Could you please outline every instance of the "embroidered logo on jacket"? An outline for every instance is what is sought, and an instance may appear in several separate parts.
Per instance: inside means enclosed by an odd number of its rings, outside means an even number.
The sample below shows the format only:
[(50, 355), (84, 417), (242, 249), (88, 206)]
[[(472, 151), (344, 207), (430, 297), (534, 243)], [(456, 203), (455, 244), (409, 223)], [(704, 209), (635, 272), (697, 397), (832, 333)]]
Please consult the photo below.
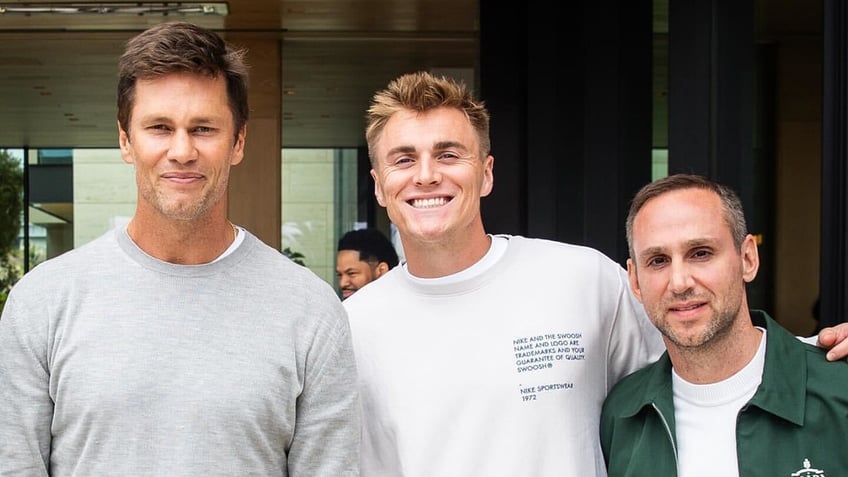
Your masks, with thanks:
[(805, 459), (803, 463), (804, 468), (792, 473), (790, 477), (810, 477), (815, 476), (826, 477), (825, 472), (822, 470), (811, 468), (811, 463), (809, 459)]

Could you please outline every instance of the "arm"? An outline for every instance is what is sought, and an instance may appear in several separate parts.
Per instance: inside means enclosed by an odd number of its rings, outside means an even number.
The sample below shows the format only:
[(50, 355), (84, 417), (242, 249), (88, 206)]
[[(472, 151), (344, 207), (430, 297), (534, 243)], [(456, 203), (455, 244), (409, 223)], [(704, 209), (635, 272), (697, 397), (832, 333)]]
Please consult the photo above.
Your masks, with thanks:
[(42, 322), (33, 318), (43, 311), (36, 307), (29, 307), (16, 300), (16, 294), (14, 289), (5, 305), (0, 323), (0, 443), (0, 475), (48, 475), (51, 443), (51, 424), (53, 417), (53, 403), (49, 393), (49, 369), (47, 361), (47, 326), (39, 326)]
[(318, 332), (324, 334), (316, 336), (307, 357), (307, 365), (302, 392), (297, 401), (295, 433), (288, 458), (289, 475), (317, 475), (338, 476), (359, 475), (361, 412), (358, 389), (358, 378), (353, 352), (350, 330), (344, 310), (336, 298), (336, 309), (339, 314), (335, 327), (329, 329), (323, 328)]

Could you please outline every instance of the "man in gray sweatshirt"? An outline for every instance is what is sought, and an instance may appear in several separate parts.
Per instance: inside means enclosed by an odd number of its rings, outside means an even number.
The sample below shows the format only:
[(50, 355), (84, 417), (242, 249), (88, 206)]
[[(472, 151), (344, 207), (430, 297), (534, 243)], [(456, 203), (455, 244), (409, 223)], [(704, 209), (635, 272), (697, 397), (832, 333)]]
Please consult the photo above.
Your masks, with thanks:
[(227, 187), (230, 168), (243, 160), (248, 109), (245, 52), (229, 46), (216, 34), (188, 23), (168, 22), (153, 27), (130, 40), (119, 64), (118, 107), (119, 148), (124, 161), (134, 166), (138, 191), (138, 206), (129, 224), (34, 268), (11, 290), (0, 323), (0, 475), (333, 475), (358, 475), (360, 420), (356, 375), (347, 317), (330, 285), (227, 219)]

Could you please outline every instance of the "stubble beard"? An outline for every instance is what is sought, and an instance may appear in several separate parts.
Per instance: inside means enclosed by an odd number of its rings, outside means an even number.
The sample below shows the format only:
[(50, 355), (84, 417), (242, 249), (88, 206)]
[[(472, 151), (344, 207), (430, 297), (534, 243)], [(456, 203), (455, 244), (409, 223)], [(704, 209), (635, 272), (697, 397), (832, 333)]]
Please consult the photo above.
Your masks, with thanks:
[(219, 186), (212, 190), (202, 190), (199, 196), (188, 196), (174, 197), (172, 193), (164, 191), (160, 188), (142, 188), (141, 193), (142, 198), (163, 216), (180, 221), (192, 221), (207, 215), (222, 198), (227, 190), (227, 181), (223, 180)]
[[(653, 316), (662, 316), (661, 320), (657, 323), (657, 327), (664, 337), (680, 349), (693, 351), (708, 347), (711, 343), (715, 343), (719, 337), (724, 336), (731, 332), (735, 320), (742, 304), (731, 299), (731, 302), (725, 303), (717, 310), (711, 300), (706, 303), (711, 309), (712, 313), (706, 324), (684, 332), (679, 332), (679, 327), (675, 327), (668, 318), (668, 305), (662, 304), (660, 310), (654, 310)], [(690, 294), (686, 296), (672, 297), (680, 301), (690, 299), (694, 296)]]

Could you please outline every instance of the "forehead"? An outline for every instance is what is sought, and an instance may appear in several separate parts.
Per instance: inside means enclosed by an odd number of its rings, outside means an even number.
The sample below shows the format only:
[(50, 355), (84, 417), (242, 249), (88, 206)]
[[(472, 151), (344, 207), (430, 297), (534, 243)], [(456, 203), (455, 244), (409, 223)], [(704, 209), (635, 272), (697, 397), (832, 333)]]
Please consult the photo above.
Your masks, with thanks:
[(463, 112), (456, 108), (448, 107), (441, 107), (422, 112), (407, 110), (401, 110), (392, 115), (386, 124), (378, 141), (378, 149), (382, 155), (393, 149), (401, 147), (411, 148), (417, 150), (427, 150), (437, 143), (452, 142), (461, 144), (470, 149), (477, 147), (477, 138), (474, 130), (470, 122)]
[(633, 229), (634, 248), (655, 247), (670, 244), (679, 241), (722, 238), (725, 234), (730, 238), (730, 230), (726, 223), (720, 199), (716, 194), (708, 190), (692, 188), (667, 192), (646, 202), (635, 218)]
[(229, 109), (226, 82), (221, 75), (212, 77), (199, 74), (184, 72), (177, 72), (157, 77), (137, 80), (135, 87), (133, 109), (138, 111), (152, 109), (160, 109), (164, 107), (167, 111), (174, 112), (190, 109), (196, 111)]
[(337, 261), (339, 268), (358, 267), (368, 265), (360, 259), (360, 255), (359, 251), (353, 250), (343, 250), (338, 252), (337, 257)]

